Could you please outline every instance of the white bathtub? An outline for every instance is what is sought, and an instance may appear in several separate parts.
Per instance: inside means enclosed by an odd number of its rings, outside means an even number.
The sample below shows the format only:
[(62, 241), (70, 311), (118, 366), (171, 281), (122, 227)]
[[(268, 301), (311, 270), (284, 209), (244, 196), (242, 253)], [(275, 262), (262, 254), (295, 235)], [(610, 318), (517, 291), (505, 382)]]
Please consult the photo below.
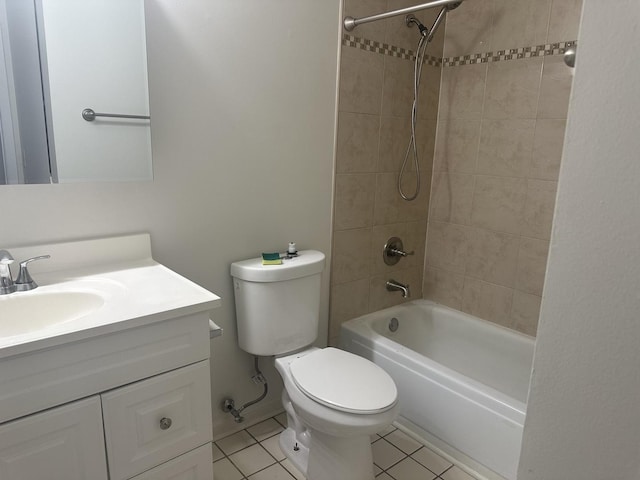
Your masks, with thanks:
[[(518, 465), (534, 345), (533, 338), (426, 300), (417, 300), (350, 320), (342, 325), (341, 347), (371, 360), (386, 370), (394, 379), (398, 387), (401, 416), (400, 423), (415, 428), (437, 447), (454, 457), (459, 453), (507, 479), (515, 479)], [(389, 322), (394, 317), (398, 319), (399, 327), (394, 333), (389, 330)]]

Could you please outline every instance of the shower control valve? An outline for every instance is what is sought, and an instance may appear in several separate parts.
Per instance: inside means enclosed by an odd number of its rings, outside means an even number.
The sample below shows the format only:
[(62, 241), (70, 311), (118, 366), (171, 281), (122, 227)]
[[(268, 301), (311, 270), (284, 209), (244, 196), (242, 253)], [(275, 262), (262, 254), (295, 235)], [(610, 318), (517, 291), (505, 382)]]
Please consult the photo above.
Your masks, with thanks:
[(408, 252), (404, 251), (403, 243), (401, 239), (397, 237), (391, 237), (384, 246), (383, 251), (383, 259), (386, 265), (394, 265), (398, 263), (402, 257), (405, 257), (410, 255), (414, 255), (414, 251)]

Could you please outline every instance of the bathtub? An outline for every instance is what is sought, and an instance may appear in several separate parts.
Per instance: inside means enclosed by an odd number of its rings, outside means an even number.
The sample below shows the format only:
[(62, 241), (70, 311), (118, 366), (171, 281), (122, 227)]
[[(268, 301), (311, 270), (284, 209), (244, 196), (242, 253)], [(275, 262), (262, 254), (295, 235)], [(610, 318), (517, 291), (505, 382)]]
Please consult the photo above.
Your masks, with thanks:
[[(369, 359), (383, 368), (392, 376), (398, 387), (400, 408), (399, 422), (448, 455), (471, 465), (473, 470), (494, 478), (493, 472), (509, 480), (516, 479), (534, 346), (533, 338), (426, 300), (416, 300), (347, 321), (341, 328), (341, 348)], [(398, 329), (393, 333), (389, 327), (392, 317), (397, 319)]]

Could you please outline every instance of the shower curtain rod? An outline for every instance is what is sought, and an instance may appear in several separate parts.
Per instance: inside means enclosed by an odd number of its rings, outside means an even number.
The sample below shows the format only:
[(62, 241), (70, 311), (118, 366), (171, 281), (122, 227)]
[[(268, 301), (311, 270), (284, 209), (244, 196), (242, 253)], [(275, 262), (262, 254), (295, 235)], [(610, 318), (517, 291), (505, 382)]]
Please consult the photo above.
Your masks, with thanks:
[(344, 18), (343, 22), (345, 30), (352, 31), (357, 26), (361, 24), (377, 21), (399, 15), (404, 15), (426, 9), (460, 3), (462, 0), (433, 0), (433, 1), (410, 7), (407, 7), (400, 9), (356, 19), (350, 16)]

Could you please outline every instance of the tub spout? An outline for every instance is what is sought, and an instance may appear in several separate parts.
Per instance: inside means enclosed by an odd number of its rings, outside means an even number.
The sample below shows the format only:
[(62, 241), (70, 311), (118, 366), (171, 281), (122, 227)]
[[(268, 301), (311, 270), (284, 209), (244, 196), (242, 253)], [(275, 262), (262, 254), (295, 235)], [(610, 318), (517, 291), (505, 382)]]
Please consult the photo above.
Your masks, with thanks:
[(391, 279), (386, 282), (386, 289), (389, 291), (401, 291), (404, 299), (410, 297), (410, 288), (408, 284), (406, 285)]

